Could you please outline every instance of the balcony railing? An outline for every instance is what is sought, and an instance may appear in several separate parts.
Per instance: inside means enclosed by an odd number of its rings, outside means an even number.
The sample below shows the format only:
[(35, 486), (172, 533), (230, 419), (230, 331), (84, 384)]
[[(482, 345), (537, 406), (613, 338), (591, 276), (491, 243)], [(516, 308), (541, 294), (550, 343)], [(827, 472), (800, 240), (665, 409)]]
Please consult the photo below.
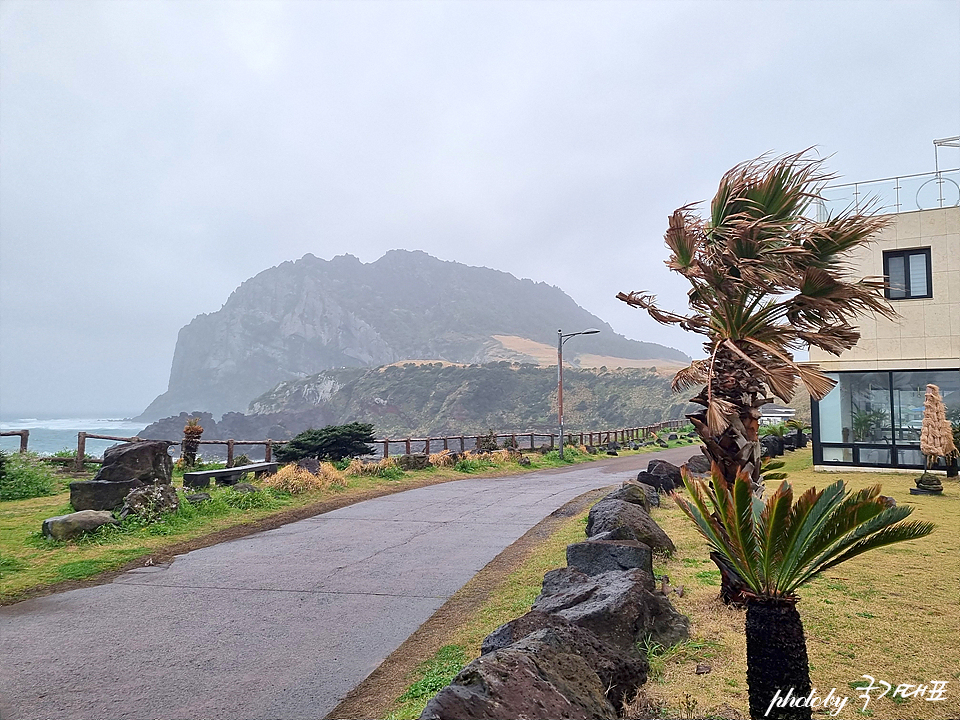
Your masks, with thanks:
[(821, 190), (822, 199), (815, 203), (816, 219), (822, 222), (830, 215), (835, 215), (842, 211), (850, 209), (873, 214), (891, 214), (938, 208), (960, 206), (960, 168), (829, 186)]

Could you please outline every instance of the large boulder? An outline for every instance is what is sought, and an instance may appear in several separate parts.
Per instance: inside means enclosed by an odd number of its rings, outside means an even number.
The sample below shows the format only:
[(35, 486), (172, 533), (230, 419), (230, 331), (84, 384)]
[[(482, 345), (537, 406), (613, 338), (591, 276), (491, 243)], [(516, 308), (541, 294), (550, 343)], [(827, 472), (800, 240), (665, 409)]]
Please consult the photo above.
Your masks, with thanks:
[(783, 439), (775, 435), (765, 435), (760, 438), (760, 443), (762, 447), (762, 457), (777, 457), (784, 455), (784, 443)]
[(646, 510), (650, 509), (651, 504), (648, 496), (639, 484), (625, 482), (621, 487), (605, 496), (605, 499), (613, 499), (620, 500), (638, 505), (642, 507)]
[(699, 475), (705, 475), (710, 473), (711, 469), (711, 462), (707, 457), (702, 454), (691, 456), (685, 464), (687, 470), (691, 473)]
[(132, 514), (148, 521), (155, 521), (164, 513), (175, 512), (179, 507), (179, 501), (176, 490), (170, 485), (160, 484), (162, 485), (148, 485), (131, 491), (125, 498), (120, 514), (121, 521)]
[(549, 631), (541, 631), (511, 646), (483, 655), (468, 665), (428, 703), (420, 716), (420, 720), (474, 720), (500, 718), (556, 718), (583, 719), (616, 718), (617, 711), (606, 696), (606, 688), (586, 660), (577, 653), (575, 647), (557, 635), (548, 635)]
[(123, 504), (126, 497), (131, 491), (145, 485), (136, 478), (123, 481), (101, 481), (95, 480), (70, 482), (70, 502), (75, 510), (106, 510), (110, 511), (120, 508)]
[(785, 434), (784, 439), (784, 448), (799, 449), (806, 447), (807, 443), (807, 437), (803, 432), (798, 429), (793, 429)]
[[(486, 654), (509, 646), (524, 647), (531, 643), (543, 643), (561, 652), (571, 652), (582, 657), (590, 668), (599, 678), (608, 698), (619, 712), (625, 702), (647, 681), (648, 665), (646, 657), (638, 652), (628, 654), (605, 642), (589, 631), (571, 624), (558, 616), (532, 611), (526, 615), (502, 626), (484, 640), (481, 654)], [(502, 645), (509, 636), (510, 641)]]
[(633, 479), (624, 481), (624, 485), (634, 486), (640, 488), (645, 494), (650, 507), (660, 507), (660, 493), (655, 487), (638, 481)]
[(144, 441), (116, 445), (104, 451), (102, 466), (93, 481), (123, 482), (135, 479), (144, 484), (171, 484), (173, 463), (167, 451), (172, 442), (167, 441)]
[(633, 531), (639, 541), (653, 549), (671, 553), (675, 550), (674, 543), (641, 506), (615, 499), (602, 499), (592, 507), (588, 515), (586, 534), (590, 537), (624, 526)]
[(638, 568), (653, 576), (651, 548), (644, 543), (630, 540), (599, 540), (591, 538), (587, 541), (568, 545), (566, 549), (567, 566), (575, 568), (588, 575), (599, 575), (607, 572), (628, 570)]
[(646, 471), (640, 471), (637, 476), (636, 482), (653, 488), (659, 493), (668, 494), (673, 492), (677, 488), (669, 477), (658, 475), (654, 475)]
[(412, 471), (423, 470), (431, 466), (429, 458), (426, 454), (404, 454), (397, 457), (397, 463), (400, 468), (405, 471)]
[(669, 479), (675, 487), (682, 486), (682, 480), (680, 468), (664, 460), (658, 459), (649, 461), (647, 471), (651, 475)]
[(85, 532), (91, 531), (107, 524), (117, 525), (118, 522), (109, 511), (83, 510), (65, 515), (44, 519), (42, 526), (42, 531), (45, 537), (62, 541), (71, 539)]
[(509, 646), (530, 634), (545, 628), (566, 627), (575, 627), (565, 619), (539, 611), (533, 610), (498, 627), (484, 638), (481, 644), (481, 656)]
[(542, 591), (532, 606), (532, 610), (559, 616), (570, 623), (591, 631), (602, 640), (630, 654), (636, 651), (636, 644), (648, 638), (667, 647), (689, 636), (689, 620), (675, 610), (666, 597), (654, 592), (654, 578), (643, 570), (614, 571), (592, 577), (574, 568), (567, 567), (548, 572), (545, 576)]

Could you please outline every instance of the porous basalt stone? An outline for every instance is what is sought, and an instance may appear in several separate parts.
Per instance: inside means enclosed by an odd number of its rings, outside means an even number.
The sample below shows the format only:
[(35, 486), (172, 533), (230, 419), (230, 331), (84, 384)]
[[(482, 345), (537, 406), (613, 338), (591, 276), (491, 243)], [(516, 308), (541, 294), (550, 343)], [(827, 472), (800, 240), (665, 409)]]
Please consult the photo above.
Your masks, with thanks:
[(674, 543), (641, 506), (615, 499), (603, 499), (592, 507), (588, 515), (586, 534), (590, 537), (623, 526), (630, 528), (636, 535), (637, 539), (652, 549), (670, 553), (675, 551)]

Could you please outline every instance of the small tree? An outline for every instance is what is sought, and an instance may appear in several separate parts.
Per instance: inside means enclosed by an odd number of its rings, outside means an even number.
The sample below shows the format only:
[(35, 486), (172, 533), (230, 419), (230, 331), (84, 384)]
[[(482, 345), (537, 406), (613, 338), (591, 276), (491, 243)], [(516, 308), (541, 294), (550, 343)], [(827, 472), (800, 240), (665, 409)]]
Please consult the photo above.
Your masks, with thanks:
[(731, 488), (723, 481), (718, 464), (713, 463), (711, 484), (694, 479), (684, 470), (683, 479), (691, 501), (675, 496), (676, 502), (691, 519), (712, 550), (743, 581), (746, 606), (747, 679), (751, 717), (778, 720), (810, 720), (810, 707), (770, 708), (776, 693), (791, 688), (797, 697), (810, 693), (811, 685), (803, 626), (796, 608), (798, 588), (824, 571), (872, 549), (929, 535), (934, 525), (916, 521), (904, 522), (913, 508), (901, 506), (888, 508), (881, 498), (879, 484), (851, 493), (840, 480), (821, 491), (811, 488), (795, 499), (790, 485), (784, 481), (764, 502), (752, 495), (752, 478), (745, 472), (740, 474)]
[(340, 461), (345, 458), (362, 456), (372, 454), (373, 450), (369, 444), (374, 442), (374, 425), (365, 423), (355, 422), (337, 426), (332, 425), (317, 429), (309, 429), (299, 434), (290, 441), (276, 450), (277, 460), (281, 462), (293, 462), (310, 457), (320, 460)]

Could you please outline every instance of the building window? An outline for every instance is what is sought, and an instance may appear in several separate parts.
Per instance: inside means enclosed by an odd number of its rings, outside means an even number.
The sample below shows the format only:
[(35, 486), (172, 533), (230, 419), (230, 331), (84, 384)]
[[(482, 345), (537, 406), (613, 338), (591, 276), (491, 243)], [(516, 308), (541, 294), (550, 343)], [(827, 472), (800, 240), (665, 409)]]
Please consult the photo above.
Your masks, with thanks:
[(885, 291), (885, 296), (889, 299), (903, 299), (926, 298), (932, 297), (932, 273), (929, 248), (919, 248), (917, 249), (892, 251), (883, 253), (883, 269), (888, 286)]
[[(827, 464), (923, 468), (926, 460), (920, 451), (920, 434), (922, 426), (926, 385), (931, 382), (939, 387), (946, 409), (947, 418), (953, 423), (960, 423), (960, 370), (926, 370), (922, 371), (877, 371), (829, 373), (838, 385), (818, 403), (813, 404), (814, 463), (818, 465)], [(941, 458), (936, 467), (946, 467)]]

